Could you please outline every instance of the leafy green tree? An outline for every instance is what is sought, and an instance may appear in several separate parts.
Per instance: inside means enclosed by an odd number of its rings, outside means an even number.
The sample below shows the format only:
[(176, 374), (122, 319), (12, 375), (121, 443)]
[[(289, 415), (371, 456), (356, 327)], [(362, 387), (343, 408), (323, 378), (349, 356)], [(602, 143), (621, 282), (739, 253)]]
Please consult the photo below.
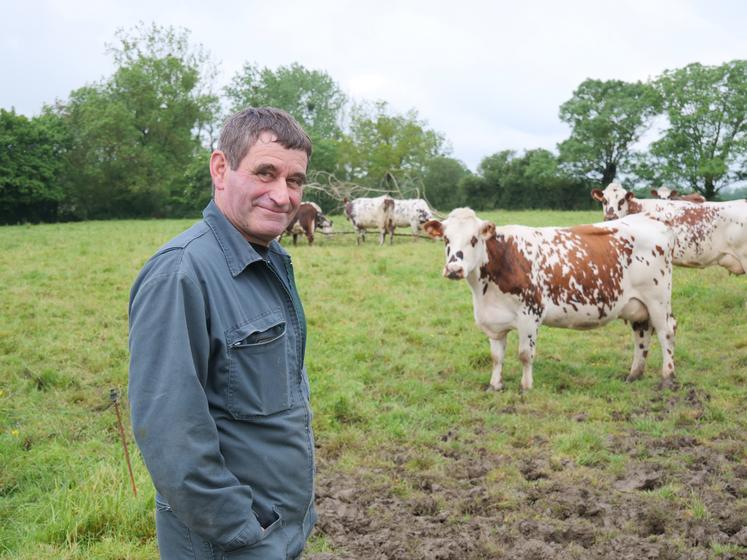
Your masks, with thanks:
[(589, 79), (582, 82), (571, 98), (560, 106), (560, 119), (571, 127), (571, 136), (558, 145), (561, 160), (572, 173), (606, 185), (613, 181), (620, 169), (628, 162), (632, 147), (649, 127), (653, 118), (660, 112), (661, 101), (654, 86), (640, 82), (630, 83), (618, 80), (601, 81)]
[(425, 195), (430, 204), (436, 208), (444, 210), (450, 210), (463, 204), (462, 194), (459, 188), (460, 180), (471, 173), (461, 161), (447, 157), (436, 157), (431, 159), (426, 163), (424, 176), (423, 180)]
[(275, 70), (255, 66), (247, 63), (240, 72), (235, 75), (226, 90), (232, 112), (238, 111), (248, 106), (271, 106), (283, 109), (292, 115), (304, 128), (311, 138), (314, 150), (309, 167), (310, 172), (321, 171), (332, 173), (338, 172), (339, 145), (343, 137), (341, 125), (344, 107), (348, 99), (339, 86), (326, 72), (307, 69), (297, 63), (286, 66), (281, 66)]
[(743, 177), (747, 160), (747, 60), (735, 60), (719, 66), (705, 66), (698, 63), (691, 64), (683, 68), (664, 72), (658, 79), (656, 84), (664, 101), (664, 108), (669, 124), (662, 137), (651, 145), (650, 150), (653, 160), (653, 166), (660, 180), (676, 185), (685, 185), (700, 193), (710, 200), (725, 186)]
[(497, 198), (498, 194), (494, 185), (489, 184), (485, 178), (479, 174), (472, 174), (464, 176), (460, 181), (458, 188), (463, 205), (471, 208), (474, 210), (491, 210), (498, 207)]
[(447, 155), (448, 151), (443, 136), (427, 127), (427, 123), (419, 119), (416, 110), (411, 110), (404, 114), (391, 114), (386, 102), (377, 102), (373, 104), (358, 104), (352, 110), (350, 130), (348, 138), (342, 148), (344, 160), (347, 166), (348, 178), (357, 181), (366, 186), (391, 191), (416, 191), (425, 174), (430, 160)]
[(59, 207), (64, 198), (64, 192), (60, 180), (62, 169), (62, 158), (67, 148), (68, 134), (61, 120), (51, 115), (43, 115), (30, 119), (13, 111), (0, 110), (0, 223), (8, 223), (52, 221), (57, 219)]
[(134, 216), (163, 216), (183, 211), (183, 193), (187, 183), (185, 171), (200, 152), (202, 134), (214, 121), (217, 110), (217, 98), (206, 90), (206, 82), (212, 77), (208, 58), (201, 48), (193, 49), (189, 43), (187, 30), (141, 25), (129, 33), (118, 31), (119, 47), (109, 47), (117, 68), (113, 76), (107, 80), (80, 88), (72, 92), (68, 101), (51, 109), (64, 118), (73, 135), (68, 158), (67, 188), (70, 194), (70, 211), (82, 218)]
[(587, 180), (571, 176), (563, 171), (556, 156), (547, 150), (537, 149), (527, 151), (521, 155), (512, 150), (505, 150), (484, 158), (478, 167), (476, 178), (468, 177), (460, 186), (468, 205), (476, 209), (490, 209), (501, 208), (512, 209), (535, 208), (570, 209), (587, 208), (591, 206), (591, 199), (589, 195), (590, 186)]

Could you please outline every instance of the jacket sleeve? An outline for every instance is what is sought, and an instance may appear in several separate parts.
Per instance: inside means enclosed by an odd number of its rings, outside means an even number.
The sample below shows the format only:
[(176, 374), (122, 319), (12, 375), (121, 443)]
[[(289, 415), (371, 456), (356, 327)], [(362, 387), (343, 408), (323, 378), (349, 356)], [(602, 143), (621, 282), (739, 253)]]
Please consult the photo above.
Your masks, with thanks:
[(252, 511), (253, 489), (243, 484), (227, 469), (220, 450), (217, 428), (210, 414), (203, 385), (207, 377), (210, 347), (205, 300), (197, 284), (184, 274), (173, 272), (138, 279), (132, 289), (130, 300), (130, 348), (129, 396), (134, 436), (157, 489), (168, 501), (175, 515), (189, 527), (227, 551), (253, 544), (262, 538), (263, 530)]

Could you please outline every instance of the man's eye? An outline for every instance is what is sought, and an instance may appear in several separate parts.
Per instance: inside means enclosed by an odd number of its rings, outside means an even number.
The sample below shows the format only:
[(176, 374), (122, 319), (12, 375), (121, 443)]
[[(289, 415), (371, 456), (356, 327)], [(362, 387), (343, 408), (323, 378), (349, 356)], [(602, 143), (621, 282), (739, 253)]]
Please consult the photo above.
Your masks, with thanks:
[(300, 188), (303, 184), (301, 180), (294, 178), (290, 178), (286, 181), (288, 185), (294, 188)]

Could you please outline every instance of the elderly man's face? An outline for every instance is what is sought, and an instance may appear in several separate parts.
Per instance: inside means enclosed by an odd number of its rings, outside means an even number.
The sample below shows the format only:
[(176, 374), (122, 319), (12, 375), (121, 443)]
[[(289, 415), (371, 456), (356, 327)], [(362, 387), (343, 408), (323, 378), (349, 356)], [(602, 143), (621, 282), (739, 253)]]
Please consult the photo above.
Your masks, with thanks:
[(306, 152), (302, 150), (290, 150), (277, 143), (273, 133), (263, 132), (235, 170), (231, 170), (225, 155), (218, 150), (211, 155), (211, 173), (215, 186), (215, 202), (227, 218), (242, 234), (249, 241), (265, 245), (284, 231), (298, 210), (302, 197), (308, 160)]

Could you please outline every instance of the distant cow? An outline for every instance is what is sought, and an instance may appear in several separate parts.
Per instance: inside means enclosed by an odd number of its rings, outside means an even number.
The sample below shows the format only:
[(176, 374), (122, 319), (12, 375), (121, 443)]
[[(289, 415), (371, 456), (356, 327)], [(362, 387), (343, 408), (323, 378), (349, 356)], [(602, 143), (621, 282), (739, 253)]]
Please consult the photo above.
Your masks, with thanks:
[(323, 232), (328, 233), (331, 231), (332, 223), (323, 213), (320, 207), (315, 202), (302, 202), (294, 218), (286, 229), (286, 233), (292, 234), (293, 238), (293, 244), (297, 245), (297, 237), (302, 234), (306, 236), (309, 245), (313, 244), (314, 238), (314, 233), (317, 228), (321, 228)]
[(683, 195), (679, 194), (678, 191), (663, 186), (656, 189), (652, 189), (651, 193), (654, 198), (665, 200), (682, 200), (697, 203), (702, 203), (706, 201), (705, 197), (697, 193), (691, 193)]
[(616, 183), (612, 183), (603, 190), (595, 189), (591, 192), (593, 198), (603, 204), (605, 220), (621, 218), (630, 214), (641, 213), (651, 218), (659, 220), (671, 226), (675, 234), (674, 265), (700, 268), (715, 265), (721, 266), (735, 274), (744, 274), (747, 267), (747, 201), (741, 200), (719, 203), (712, 202), (694, 203), (685, 201), (650, 199), (639, 199)]
[(383, 245), (387, 234), (390, 236), (390, 244), (393, 243), (394, 223), (394, 213), (395, 203), (394, 199), (387, 195), (374, 198), (358, 198), (351, 201), (345, 200), (345, 214), (356, 229), (357, 235), (357, 243), (364, 241), (367, 228), (378, 229), (380, 236), (380, 245)]
[(673, 233), (664, 224), (639, 215), (613, 222), (564, 228), (533, 228), (515, 225), (500, 227), (480, 219), (470, 208), (459, 208), (452, 211), (444, 222), (430, 221), (423, 226), (431, 236), (444, 238), (447, 261), (442, 275), (450, 279), (466, 279), (472, 291), (475, 322), (489, 338), (493, 363), (490, 388), (502, 390), (502, 369), (508, 332), (517, 328), (519, 337), (519, 358), (523, 365), (522, 390), (529, 390), (533, 385), (532, 370), (539, 325), (579, 329), (598, 327), (618, 318), (631, 321), (634, 334), (634, 355), (628, 381), (638, 379), (643, 373), (651, 335), (656, 332), (662, 348), (662, 386), (670, 385), (674, 376), (674, 337), (676, 323), (671, 312), (671, 302)]
[(394, 223), (395, 227), (405, 227), (410, 226), (413, 236), (417, 235), (423, 224), (432, 219), (433, 215), (428, 203), (422, 199), (404, 199), (400, 200), (395, 200), (394, 217)]

